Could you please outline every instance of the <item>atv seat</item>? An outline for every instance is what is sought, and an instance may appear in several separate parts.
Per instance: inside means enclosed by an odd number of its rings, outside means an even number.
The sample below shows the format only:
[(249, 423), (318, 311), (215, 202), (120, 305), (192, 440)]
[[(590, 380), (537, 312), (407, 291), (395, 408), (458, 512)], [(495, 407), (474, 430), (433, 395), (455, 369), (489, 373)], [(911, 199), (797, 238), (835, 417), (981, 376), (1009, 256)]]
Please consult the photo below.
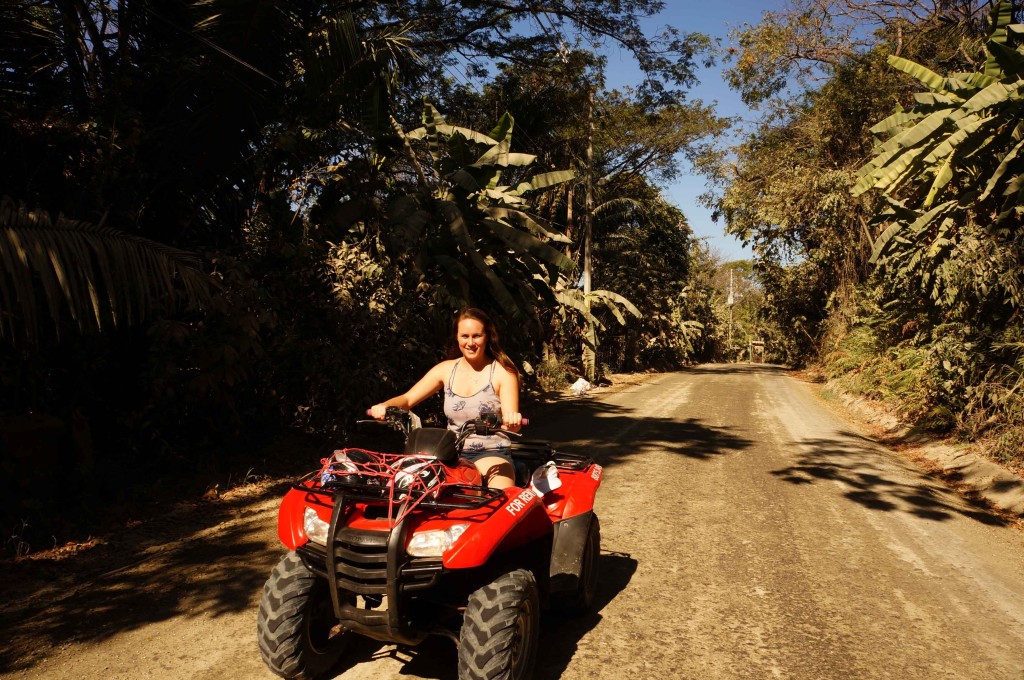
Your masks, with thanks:
[(456, 436), (452, 431), (445, 428), (419, 428), (411, 431), (405, 445), (405, 455), (424, 455), (432, 457), (443, 463), (448, 464), (454, 463), (459, 455), (456, 449)]

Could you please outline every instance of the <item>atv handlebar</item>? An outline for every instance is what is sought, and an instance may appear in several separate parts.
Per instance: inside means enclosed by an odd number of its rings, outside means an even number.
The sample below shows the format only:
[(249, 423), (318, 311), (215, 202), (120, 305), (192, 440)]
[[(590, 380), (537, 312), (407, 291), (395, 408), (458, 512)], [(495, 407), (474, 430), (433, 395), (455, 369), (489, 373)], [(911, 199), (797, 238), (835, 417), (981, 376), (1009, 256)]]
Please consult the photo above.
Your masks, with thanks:
[(412, 412), (398, 407), (390, 406), (386, 408), (386, 413), (383, 420), (372, 419), (371, 409), (367, 409), (366, 415), (371, 416), (371, 420), (357, 420), (355, 424), (376, 424), (385, 425), (397, 431), (402, 432), (407, 438), (413, 427), (413, 422), (415, 417)]
[[(391, 406), (386, 408), (386, 413), (383, 423), (390, 424), (397, 429), (401, 429), (407, 432), (411, 428), (407, 424), (410, 420), (411, 412), (399, 407)], [(501, 430), (502, 420), (499, 414), (491, 413), (482, 416), (480, 420), (485, 424), (487, 428), (494, 430)], [(521, 420), (521, 426), (528, 426), (530, 421), (524, 416)], [(366, 415), (371, 417), (371, 409), (366, 409)], [(370, 422), (360, 420), (359, 423)], [(491, 431), (485, 434), (492, 434)]]

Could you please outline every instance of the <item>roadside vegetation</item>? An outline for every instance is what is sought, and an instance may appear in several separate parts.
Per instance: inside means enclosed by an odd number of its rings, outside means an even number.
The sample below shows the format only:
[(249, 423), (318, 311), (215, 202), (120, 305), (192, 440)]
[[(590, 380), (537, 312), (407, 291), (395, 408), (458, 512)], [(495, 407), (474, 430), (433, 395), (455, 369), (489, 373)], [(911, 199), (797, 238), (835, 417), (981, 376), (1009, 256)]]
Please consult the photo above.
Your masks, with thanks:
[(1020, 7), (1008, 2), (888, 3), (858, 0), (836, 4), (817, 0), (796, 0), (737, 34), (730, 73), (733, 85), (765, 113), (755, 131), (720, 168), (715, 203), (731, 231), (752, 246), (766, 302), (759, 316), (779, 336), (772, 348), (776, 361), (815, 367), (847, 391), (885, 402), (910, 424), (977, 444), (990, 456), (1019, 469), (1024, 466), (1024, 438), (1021, 217), (1024, 204), (1020, 77), (1024, 63)]

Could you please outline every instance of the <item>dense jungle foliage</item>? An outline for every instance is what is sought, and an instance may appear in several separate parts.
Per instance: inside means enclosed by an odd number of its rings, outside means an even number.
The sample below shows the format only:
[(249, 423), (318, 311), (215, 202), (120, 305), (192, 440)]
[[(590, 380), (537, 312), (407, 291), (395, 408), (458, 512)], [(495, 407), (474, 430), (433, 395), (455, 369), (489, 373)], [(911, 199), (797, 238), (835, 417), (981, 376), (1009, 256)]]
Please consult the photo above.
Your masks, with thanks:
[(759, 318), (778, 335), (775, 358), (797, 365), (814, 363), (846, 389), (892, 403), (904, 419), (926, 429), (957, 434), (1011, 465), (1024, 467), (1024, 403), (1021, 399), (1024, 340), (1021, 326), (1024, 183), (1021, 77), (1024, 67), (1024, 27), (1017, 3), (960, 1), (892, 3), (865, 0), (795, 0), (776, 12), (767, 12), (761, 24), (738, 31), (729, 71), (730, 82), (765, 114), (729, 164), (720, 166), (715, 204), (731, 231), (752, 245), (765, 303)]
[[(714, 294), (715, 257), (692, 236), (684, 215), (663, 198), (660, 187), (678, 173), (683, 159), (702, 163), (727, 124), (699, 100), (688, 98), (697, 62), (711, 58), (709, 38), (673, 30), (647, 36), (639, 21), (662, 7), (654, 0), (494, 3), (364, 3), (345, 0), (20, 0), (0, 6), (0, 259), (0, 524), (10, 552), (41, 548), (127, 515), (138, 504), (295, 466), (265, 458), (297, 434), (336, 439), (371, 404), (404, 389), (444, 355), (454, 313), (466, 304), (484, 307), (498, 320), (504, 346), (522, 367), (527, 389), (562, 389), (579, 376), (613, 370), (678, 367), (718, 352), (720, 308)], [(613, 44), (632, 53), (645, 75), (627, 92), (605, 89), (600, 44)]]

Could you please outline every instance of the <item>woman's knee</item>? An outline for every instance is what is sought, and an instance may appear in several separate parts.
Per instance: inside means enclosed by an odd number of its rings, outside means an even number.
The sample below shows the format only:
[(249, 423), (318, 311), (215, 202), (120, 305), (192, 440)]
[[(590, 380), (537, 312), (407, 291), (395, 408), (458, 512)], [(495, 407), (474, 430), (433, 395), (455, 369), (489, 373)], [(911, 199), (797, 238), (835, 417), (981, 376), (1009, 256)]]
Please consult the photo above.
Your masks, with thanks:
[(500, 489), (506, 488), (514, 485), (514, 469), (511, 463), (503, 458), (497, 456), (478, 459), (475, 464), (485, 483), (488, 487)]

